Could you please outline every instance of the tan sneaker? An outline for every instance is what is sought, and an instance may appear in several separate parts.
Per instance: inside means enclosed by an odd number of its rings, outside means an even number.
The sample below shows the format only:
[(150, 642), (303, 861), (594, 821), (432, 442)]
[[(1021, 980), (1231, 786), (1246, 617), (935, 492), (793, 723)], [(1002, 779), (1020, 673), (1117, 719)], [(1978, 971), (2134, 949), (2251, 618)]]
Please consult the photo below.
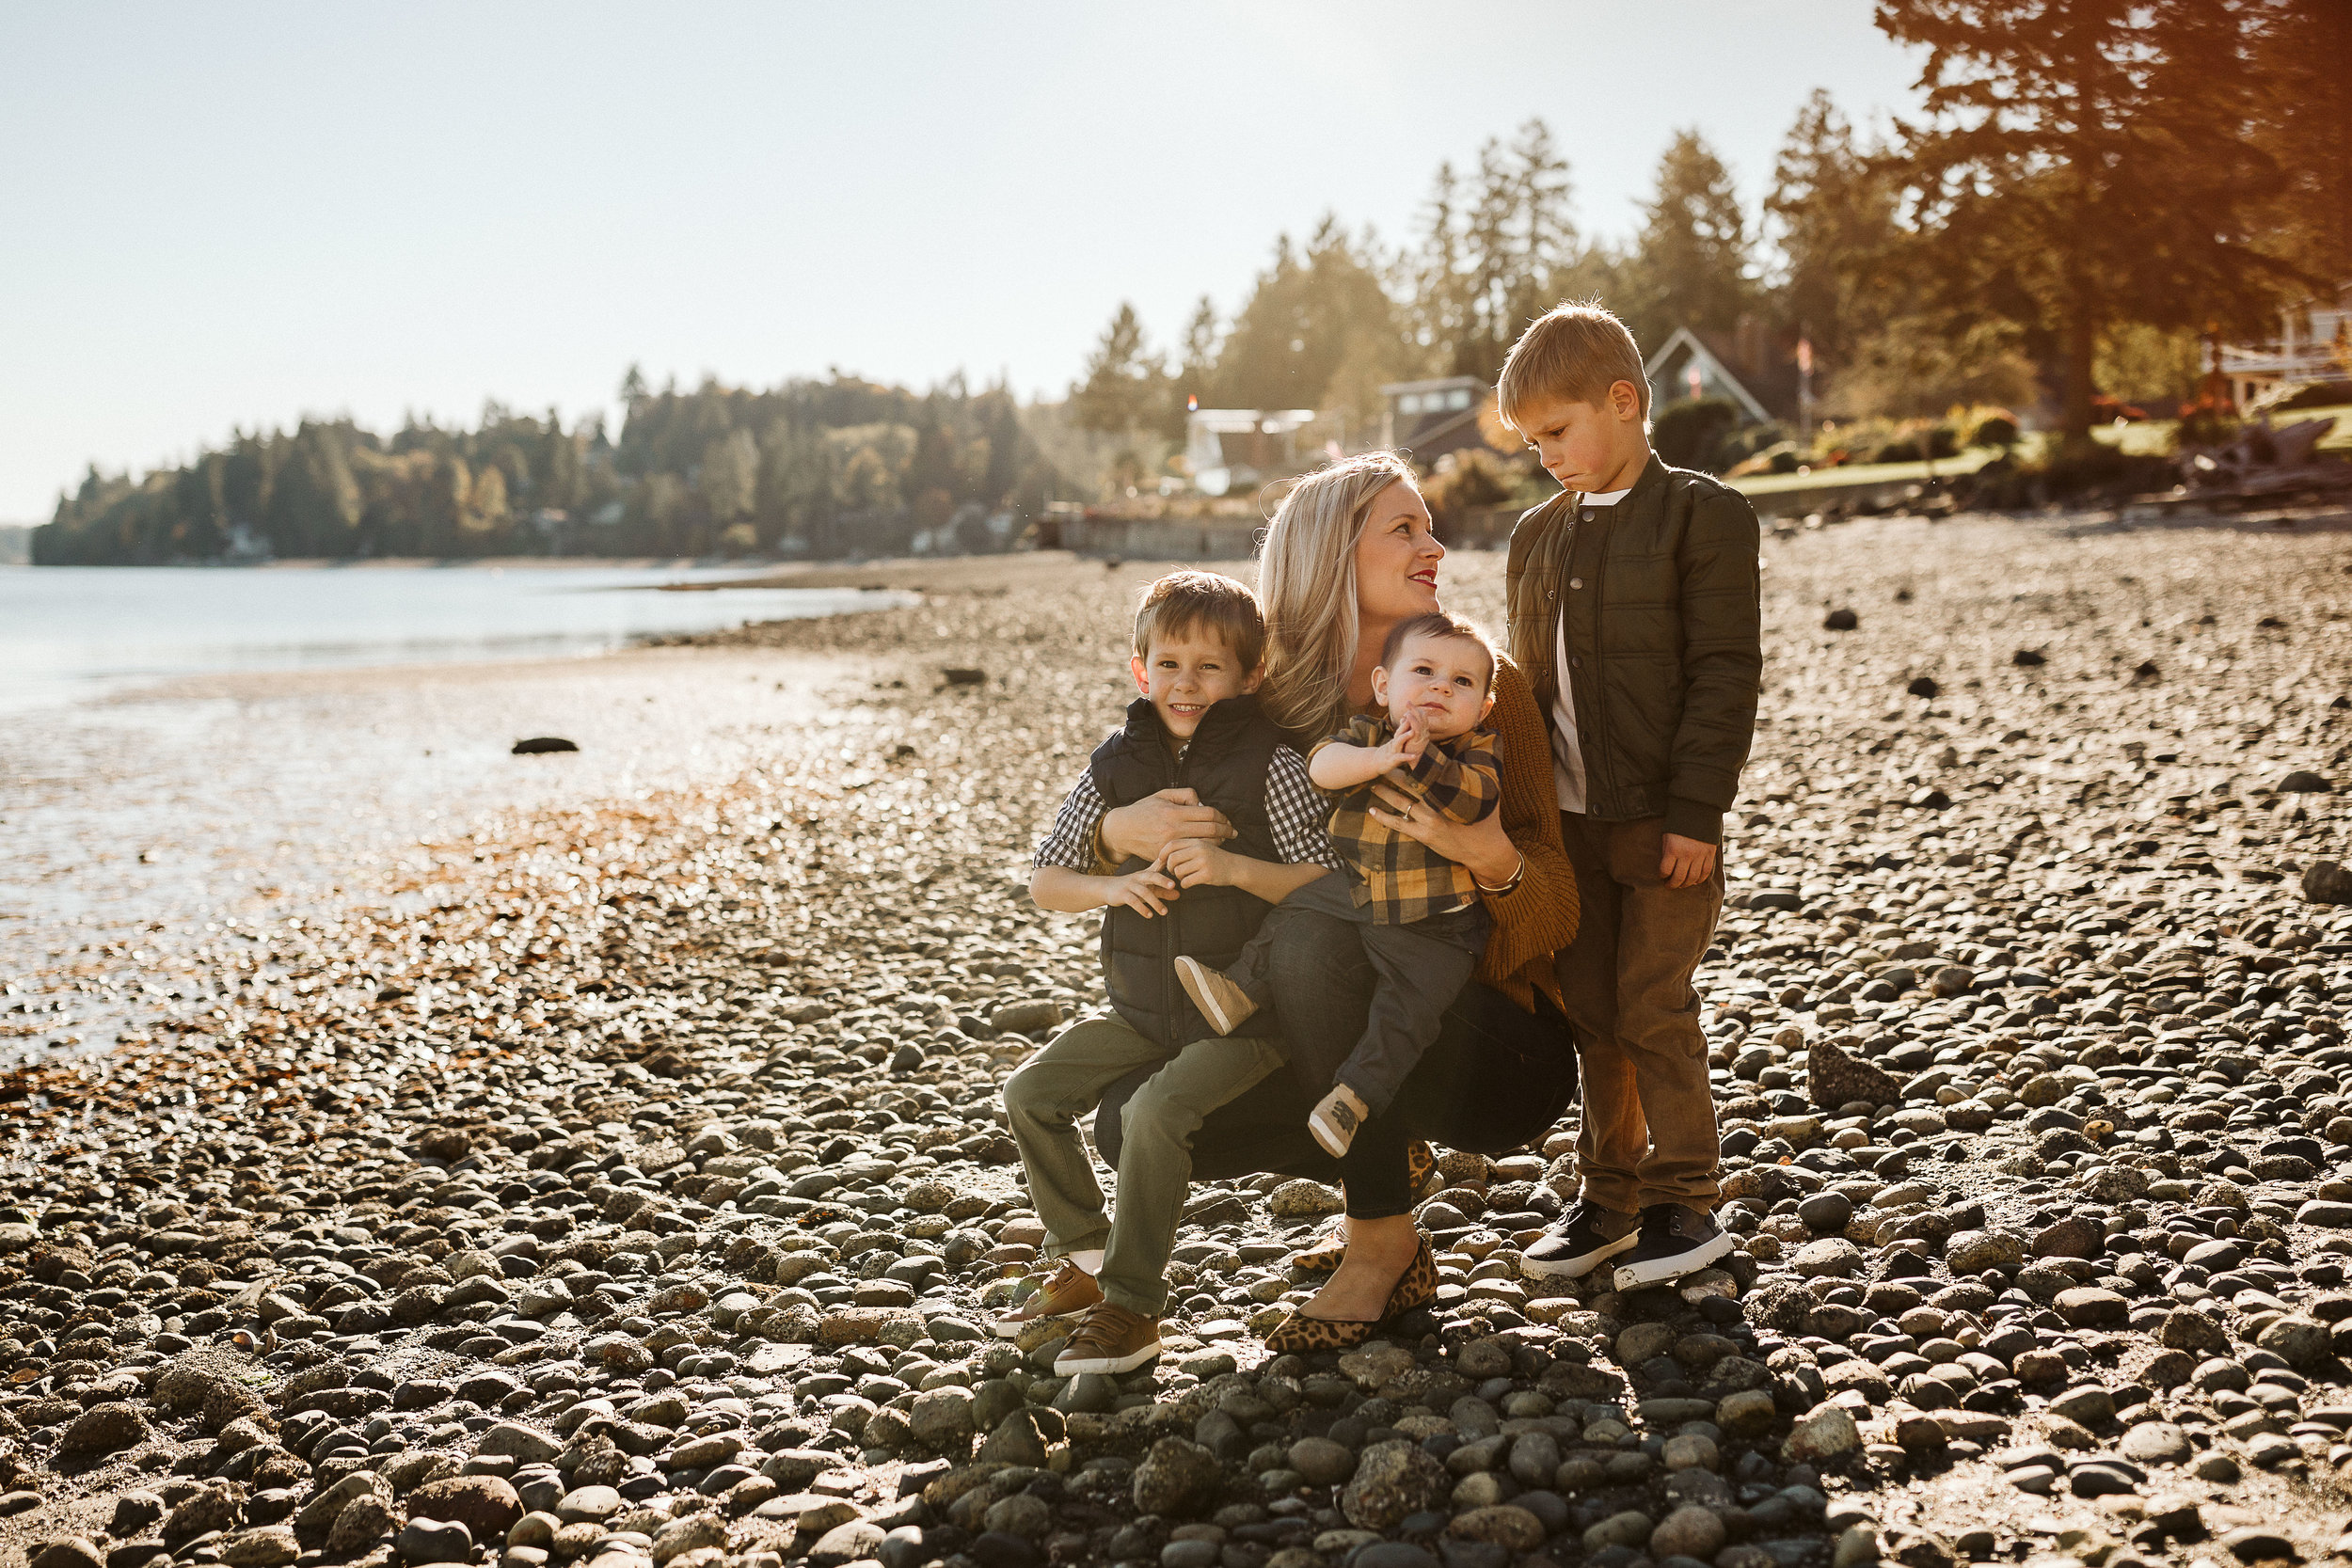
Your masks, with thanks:
[(993, 1326), (997, 1337), (1016, 1339), (1025, 1327), (1041, 1320), (1083, 1312), (1104, 1300), (1095, 1278), (1065, 1258), (1057, 1271), (1013, 1310), (996, 1317)]
[(1343, 1084), (1335, 1085), (1311, 1113), (1309, 1120), (1310, 1131), (1322, 1148), (1335, 1159), (1346, 1153), (1358, 1130), (1369, 1117), (1369, 1109), (1354, 1091)]
[(1217, 1036), (1227, 1036), (1259, 1009), (1238, 984), (1189, 956), (1180, 956), (1174, 962), (1183, 988)]
[(1128, 1372), (1161, 1354), (1156, 1319), (1144, 1317), (1104, 1300), (1089, 1310), (1057, 1356), (1054, 1368), (1055, 1375), (1068, 1377), (1087, 1373), (1119, 1374)]

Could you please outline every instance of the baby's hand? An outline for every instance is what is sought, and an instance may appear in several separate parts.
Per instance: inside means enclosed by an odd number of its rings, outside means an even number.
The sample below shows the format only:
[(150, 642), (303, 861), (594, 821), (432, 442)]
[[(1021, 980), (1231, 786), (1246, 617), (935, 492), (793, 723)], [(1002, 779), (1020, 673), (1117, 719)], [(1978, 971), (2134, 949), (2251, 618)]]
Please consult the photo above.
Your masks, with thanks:
[(1162, 862), (1168, 872), (1185, 887), (1207, 885), (1232, 886), (1232, 856), (1215, 842), (1201, 839), (1189, 839), (1172, 842)]
[(1403, 720), (1397, 723), (1393, 734), (1385, 750), (1392, 766), (1409, 768), (1421, 759), (1426, 749), (1427, 737), (1418, 714), (1408, 710)]
[(1167, 912), (1167, 904), (1178, 896), (1177, 884), (1161, 870), (1162, 862), (1128, 874), (1107, 878), (1110, 886), (1106, 893), (1105, 904), (1128, 907), (1148, 919)]

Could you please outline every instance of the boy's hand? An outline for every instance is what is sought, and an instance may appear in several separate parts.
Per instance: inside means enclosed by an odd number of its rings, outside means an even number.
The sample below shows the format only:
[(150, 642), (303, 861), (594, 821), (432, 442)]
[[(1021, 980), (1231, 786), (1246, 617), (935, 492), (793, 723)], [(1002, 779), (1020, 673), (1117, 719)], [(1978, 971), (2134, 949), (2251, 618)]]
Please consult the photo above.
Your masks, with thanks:
[(1207, 885), (1227, 886), (1233, 885), (1235, 857), (1214, 841), (1202, 839), (1178, 840), (1170, 845), (1161, 863), (1182, 887)]
[(1667, 832), (1662, 837), (1662, 853), (1660, 875), (1669, 888), (1685, 889), (1696, 885), (1712, 876), (1718, 850), (1714, 845)]
[(1126, 875), (1108, 878), (1105, 903), (1128, 907), (1148, 919), (1167, 912), (1167, 904), (1178, 897), (1177, 884), (1156, 863)]

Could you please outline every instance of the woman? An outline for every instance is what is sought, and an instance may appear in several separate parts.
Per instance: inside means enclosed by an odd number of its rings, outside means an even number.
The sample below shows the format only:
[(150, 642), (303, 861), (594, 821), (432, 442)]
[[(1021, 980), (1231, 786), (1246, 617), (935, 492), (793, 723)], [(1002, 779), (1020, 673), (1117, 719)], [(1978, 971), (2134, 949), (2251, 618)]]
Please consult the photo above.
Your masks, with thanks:
[[(1341, 1160), (1324, 1154), (1305, 1128), (1313, 1096), (1279, 1072), (1208, 1117), (1194, 1139), (1194, 1174), (1213, 1178), (1264, 1171), (1339, 1178), (1348, 1196), (1344, 1256), (1325, 1289), (1266, 1338), (1277, 1352), (1342, 1347), (1368, 1340), (1377, 1323), (1435, 1295), (1435, 1264), (1414, 1224), (1406, 1147), (1419, 1137), (1474, 1151), (1498, 1152), (1529, 1142), (1555, 1121), (1575, 1089), (1575, 1053), (1561, 1008), (1552, 956), (1574, 937), (1579, 908), (1573, 873), (1561, 846), (1549, 739), (1527, 677), (1507, 660), (1497, 670), (1491, 726), (1502, 739), (1502, 808), (1476, 825), (1462, 826), (1388, 790), (1379, 820), (1471, 871), (1494, 922), (1478, 976), (1448, 1013), (1444, 1029), (1386, 1114), (1367, 1123)], [(1271, 634), (1262, 705), (1303, 744), (1335, 731), (1372, 701), (1372, 673), (1391, 626), (1438, 608), (1438, 569), (1445, 554), (1406, 459), (1383, 451), (1348, 459), (1300, 480), (1279, 508), (1261, 552), (1259, 585)], [(1353, 932), (1335, 917), (1303, 917), (1273, 956), (1276, 1023), (1292, 1039), (1321, 1030), (1328, 1061), (1343, 1057), (1363, 1027), (1373, 979)], [(1230, 826), (1179, 791), (1109, 813), (1100, 832), (1106, 859), (1153, 858), (1178, 839), (1230, 837)], [(1116, 1157), (1119, 1092), (1095, 1122), (1105, 1158)]]

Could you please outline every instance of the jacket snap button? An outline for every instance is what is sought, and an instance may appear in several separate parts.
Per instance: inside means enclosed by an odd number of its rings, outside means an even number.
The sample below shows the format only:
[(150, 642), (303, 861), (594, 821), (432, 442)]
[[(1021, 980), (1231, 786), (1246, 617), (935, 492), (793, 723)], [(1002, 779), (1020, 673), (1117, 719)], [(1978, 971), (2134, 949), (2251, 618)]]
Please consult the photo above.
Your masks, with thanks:
[(1581, 668), (1581, 656), (1571, 656), (1570, 663), (1572, 668)]
[(1587, 508), (1582, 510), (1580, 515), (1581, 520), (1587, 521), (1594, 521), (1595, 514), (1592, 509)]
[(1569, 587), (1573, 590), (1581, 590), (1582, 585), (1581, 578), (1571, 578), (1569, 582)]

